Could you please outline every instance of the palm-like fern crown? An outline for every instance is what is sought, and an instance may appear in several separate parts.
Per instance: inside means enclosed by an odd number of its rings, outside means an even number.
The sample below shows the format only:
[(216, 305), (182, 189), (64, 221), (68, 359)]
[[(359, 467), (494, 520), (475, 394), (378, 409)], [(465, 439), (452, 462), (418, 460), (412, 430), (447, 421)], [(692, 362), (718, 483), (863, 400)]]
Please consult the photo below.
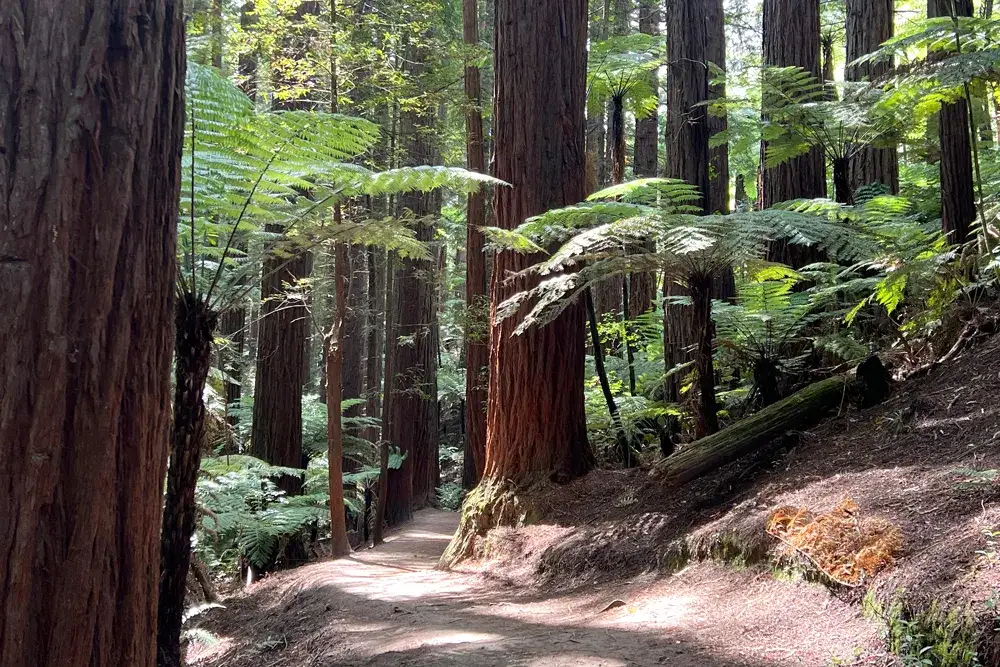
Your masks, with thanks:
[(655, 112), (658, 101), (657, 91), (648, 75), (655, 72), (663, 62), (664, 43), (660, 37), (639, 33), (613, 37), (592, 44), (588, 56), (588, 104), (591, 111), (598, 111), (607, 100), (620, 97), (625, 107), (641, 118)]
[[(586, 289), (611, 276), (640, 272), (663, 272), (672, 279), (685, 280), (696, 275), (710, 275), (727, 266), (747, 267), (756, 272), (770, 265), (765, 260), (769, 243), (777, 241), (824, 248), (832, 262), (850, 264), (858, 262), (889, 264), (886, 256), (896, 256), (905, 245), (924, 248), (934, 242), (932, 235), (907, 217), (907, 203), (895, 197), (880, 197), (850, 208), (825, 200), (795, 201), (770, 210), (741, 212), (728, 215), (697, 216), (691, 202), (698, 200), (695, 187), (672, 179), (644, 179), (612, 187), (595, 194), (587, 202), (549, 212), (528, 220), (516, 230), (501, 235), (489, 230), (493, 243), (523, 252), (538, 252), (553, 242), (563, 242), (557, 250), (515, 278), (537, 276), (541, 279), (537, 286), (517, 294), (497, 306), (497, 319), (501, 320), (522, 312), (522, 307), (530, 307), (515, 331), (519, 332), (551, 322)], [(635, 252), (648, 241), (653, 241), (655, 251)]]
[[(867, 145), (887, 144), (893, 140), (898, 119), (891, 106), (883, 103), (881, 90), (866, 83), (845, 83), (838, 86), (838, 94), (831, 99), (830, 92), (836, 85), (818, 80), (810, 72), (798, 67), (770, 67), (763, 70), (761, 78), (761, 94), (763, 115), (759, 120), (758, 140), (766, 142), (765, 165), (770, 168), (806, 153), (814, 147), (822, 147), (828, 159), (834, 161), (847, 158)], [(737, 96), (712, 102), (711, 112), (717, 114), (728, 110), (743, 111), (751, 101)], [(728, 130), (715, 134), (710, 141), (713, 146), (729, 143), (732, 132)]]
[[(215, 283), (221, 273), (220, 262), (228, 269), (241, 262), (233, 259), (232, 235), (263, 233), (264, 225), (282, 228), (291, 243), (311, 244), (332, 240), (385, 247), (406, 256), (425, 256), (427, 252), (405, 220), (351, 220), (338, 225), (329, 224), (323, 214), (330, 206), (353, 197), (448, 188), (469, 193), (498, 180), (465, 169), (431, 166), (406, 167), (377, 173), (352, 162), (363, 156), (379, 138), (378, 126), (360, 118), (314, 111), (260, 112), (240, 90), (214, 69), (193, 64), (188, 69), (187, 84), (189, 118), (186, 126), (181, 203), (181, 259), (188, 276), (196, 276), (199, 290)], [(231, 270), (224, 283), (235, 284), (243, 276)]]

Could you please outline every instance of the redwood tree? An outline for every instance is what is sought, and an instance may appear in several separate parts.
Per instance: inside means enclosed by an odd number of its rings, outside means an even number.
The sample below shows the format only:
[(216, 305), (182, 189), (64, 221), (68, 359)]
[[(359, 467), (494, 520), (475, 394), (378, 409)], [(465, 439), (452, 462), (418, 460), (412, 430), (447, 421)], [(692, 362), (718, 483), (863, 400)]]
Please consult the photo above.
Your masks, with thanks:
[[(487, 380), (489, 360), (489, 329), (486, 321), (488, 302), (486, 263), (482, 228), (486, 223), (486, 193), (480, 190), (468, 196), (466, 255), (466, 283), (465, 287), (466, 309), (465, 336), (466, 378), (465, 410), (466, 421), (464, 452), (463, 487), (471, 490), (482, 476), (485, 464)], [(469, 64), (465, 69), (467, 163), (470, 170), (480, 172), (486, 171), (482, 110), (481, 79), (478, 65)], [(477, 0), (463, 0), (463, 33), (465, 43), (475, 48), (479, 41)]]
[[(884, 75), (892, 66), (891, 62), (852, 64), (860, 58), (875, 51), (894, 34), (894, 0), (847, 0), (846, 41), (846, 58), (848, 64), (845, 71), (845, 78), (849, 81), (874, 80)], [(868, 146), (857, 151), (850, 160), (849, 173), (852, 189), (878, 182), (890, 188), (891, 192), (899, 193), (899, 177), (898, 154), (895, 147), (878, 147)]]
[[(495, 58), (495, 135), (494, 176), (514, 186), (498, 188), (495, 197), (496, 225), (511, 230), (527, 218), (552, 208), (579, 202), (584, 198), (586, 174), (584, 110), (586, 79), (587, 0), (498, 0), (496, 7)], [(584, 322), (582, 308), (574, 305), (550, 326), (514, 337), (516, 317), (491, 325), (490, 370), (487, 422), (486, 475), (522, 483), (540, 474), (568, 480), (588, 472), (593, 460), (587, 440), (583, 395), (584, 373)], [(528, 287), (523, 280), (507, 280), (536, 260), (506, 251), (496, 256), (491, 281), (491, 312), (504, 299)]]
[(93, 0), (81, 4), (27, 0), (0, 3), (0, 136), (0, 296), (5, 315), (0, 326), (0, 578), (0, 663), (3, 667), (152, 665), (154, 660), (161, 504), (168, 442), (177, 208), (183, 131), (184, 48), (182, 4), (171, 0)]
[[(386, 516), (391, 526), (410, 519), (413, 508), (427, 504), (434, 493), (438, 437), (437, 384), (437, 364), (438, 360), (434, 287), (434, 263), (432, 259), (402, 258), (395, 265), (394, 287), (388, 307), (393, 309), (394, 333), (387, 352), (391, 357), (392, 374), (386, 374), (386, 392), (391, 395), (385, 438), (407, 456), (399, 470), (389, 471)], [(404, 153), (404, 167), (437, 163), (437, 150), (433, 140), (436, 108), (426, 103), (403, 110), (400, 119), (399, 141)], [(440, 214), (441, 200), (439, 192), (412, 192), (399, 196), (398, 203), (400, 215), (411, 215), (415, 221), (418, 240), (426, 244), (434, 241), (434, 218)], [(417, 82), (426, 71), (431, 49), (424, 43), (408, 50), (409, 75)]]
[[(970, 238), (972, 225), (976, 217), (969, 111), (967, 102), (963, 99), (953, 103), (943, 104), (938, 117), (938, 130), (940, 145), (940, 160), (939, 164), (941, 192), (942, 230), (952, 243), (966, 243)], [(972, 0), (928, 0), (928, 17), (951, 17), (953, 4), (958, 17), (973, 16)]]
[[(821, 80), (820, 13), (820, 0), (763, 0), (763, 63), (765, 67), (782, 67), (797, 66), (811, 73), (817, 80)], [(762, 166), (760, 200), (761, 208), (768, 208), (779, 202), (793, 199), (826, 197), (827, 192), (824, 151), (817, 146), (805, 154), (769, 169), (763, 166), (766, 143), (761, 146)], [(823, 254), (804, 246), (790, 246), (786, 243), (774, 243), (771, 248), (769, 259), (789, 264), (797, 268), (822, 259)], [(766, 97), (763, 101), (763, 114), (767, 116), (769, 101)]]
[[(309, 370), (307, 342), (311, 332), (308, 306), (295, 285), (312, 274), (312, 253), (291, 246), (280, 253), (272, 253), (262, 265), (261, 302), (251, 440), (253, 455), (273, 465), (294, 468), (305, 468), (302, 447), (302, 397)], [(319, 16), (320, 10), (319, 2), (303, 1), (294, 10), (294, 19), (306, 26), (302, 34), (289, 37), (283, 47), (286, 51), (297, 53), (308, 48), (307, 43), (315, 31), (314, 26), (304, 21), (307, 15)], [(315, 107), (309, 100), (294, 97), (275, 101), (279, 110), (306, 110)], [(299, 477), (283, 476), (276, 483), (289, 494), (299, 493), (302, 481)], [(275, 85), (284, 89), (294, 89), (298, 82), (279, 78)], [(267, 225), (267, 231), (278, 235), (284, 231), (280, 225)]]

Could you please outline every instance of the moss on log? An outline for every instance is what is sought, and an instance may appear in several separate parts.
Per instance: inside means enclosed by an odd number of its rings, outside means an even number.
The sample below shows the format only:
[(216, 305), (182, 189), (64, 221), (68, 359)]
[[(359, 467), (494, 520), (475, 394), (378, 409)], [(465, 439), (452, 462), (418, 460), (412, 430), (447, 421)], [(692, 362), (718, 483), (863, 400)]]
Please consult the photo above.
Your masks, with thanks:
[(745, 419), (740, 421), (717, 433), (699, 440), (680, 452), (659, 462), (650, 474), (660, 480), (666, 488), (675, 488), (755, 451), (792, 430), (806, 429), (815, 425), (844, 402), (855, 383), (851, 376), (839, 375), (813, 384)]

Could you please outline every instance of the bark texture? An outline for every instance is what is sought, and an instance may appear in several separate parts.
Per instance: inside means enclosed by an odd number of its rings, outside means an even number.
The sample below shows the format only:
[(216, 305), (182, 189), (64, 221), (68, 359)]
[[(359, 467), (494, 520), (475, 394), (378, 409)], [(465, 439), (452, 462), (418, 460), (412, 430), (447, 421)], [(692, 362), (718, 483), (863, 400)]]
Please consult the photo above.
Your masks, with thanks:
[[(820, 33), (820, 0), (763, 0), (763, 62), (766, 67), (780, 67), (797, 66), (811, 73), (817, 80), (821, 80)], [(826, 197), (827, 192), (824, 150), (815, 147), (806, 154), (785, 162), (773, 168), (762, 168), (762, 181), (759, 198), (761, 208), (768, 208), (779, 202), (793, 199)], [(824, 254), (808, 247), (775, 242), (770, 248), (769, 260), (788, 264), (796, 268), (823, 259)], [(769, 101), (765, 98), (763, 102), (763, 114), (767, 115)], [(761, 150), (762, 164), (767, 144), (762, 144)]]
[[(873, 81), (884, 75), (892, 66), (892, 62), (851, 65), (858, 59), (875, 51), (894, 34), (894, 0), (847, 0), (846, 43), (846, 59), (848, 64), (845, 70), (845, 78), (849, 81)], [(899, 190), (898, 150), (894, 147), (881, 148), (875, 147), (864, 147), (855, 151), (850, 160), (849, 175), (852, 190), (877, 182), (889, 187), (895, 195)]]
[(169, 428), (170, 357), (173, 340), (173, 301), (185, 59), (182, 6), (170, 0), (90, 0), (66, 3), (47, 0), (0, 2), (0, 257), (0, 448), (0, 664), (4, 667), (149, 667), (154, 664), (161, 508)]
[[(658, 149), (659, 133), (658, 109), (648, 116), (635, 119), (634, 161), (633, 168), (635, 178), (655, 177), (659, 175)], [(628, 279), (629, 300), (628, 307), (629, 316), (633, 318), (653, 310), (653, 303), (656, 296), (656, 277), (654, 273), (645, 272), (630, 275)], [(641, 33), (651, 35), (659, 34), (660, 11), (658, 0), (638, 0), (638, 25)], [(653, 90), (658, 90), (659, 78), (655, 71), (648, 74), (650, 84)], [(647, 244), (647, 250), (653, 250), (652, 244)]]
[[(726, 214), (730, 212), (730, 172), (728, 143), (709, 149), (710, 185), (707, 206), (709, 212)], [(705, 0), (705, 19), (707, 26), (706, 60), (724, 72), (727, 69), (724, 0)], [(710, 137), (728, 130), (728, 120), (723, 110), (722, 115), (710, 113), (708, 117), (708, 128)], [(709, 85), (709, 100), (725, 99), (726, 91), (724, 83)], [(718, 77), (710, 72), (710, 80)]]
[[(386, 439), (406, 453), (402, 468), (388, 472), (387, 520), (391, 526), (410, 519), (413, 508), (425, 505), (431, 498), (434, 491), (438, 439), (437, 374), (438, 362), (434, 289), (435, 261), (403, 258), (396, 265), (391, 296), (394, 323), (393, 342), (390, 348), (392, 374), (386, 374), (387, 393), (391, 395)], [(418, 108), (402, 112), (400, 122), (400, 143), (408, 165), (434, 164), (437, 160), (437, 150), (431, 138), (437, 111), (433, 108)], [(440, 213), (440, 194), (415, 192), (399, 196), (400, 213), (410, 213), (417, 221), (417, 239), (429, 245), (434, 241), (434, 217)], [(424, 47), (411, 49), (408, 59), (413, 78), (424, 74), (429, 55)]]
[[(495, 175), (514, 186), (496, 190), (495, 208), (498, 227), (512, 229), (531, 216), (552, 208), (579, 202), (584, 198), (586, 174), (584, 102), (586, 89), (587, 4), (585, 0), (497, 0), (496, 9), (495, 59)], [(573, 306), (551, 325), (513, 338), (517, 316), (491, 326), (490, 373), (487, 424), (486, 475), (522, 482), (542, 473), (566, 480), (587, 473), (594, 461), (587, 441), (583, 394), (584, 376), (584, 320), (581, 306)], [(491, 308), (527, 286), (524, 281), (506, 282), (509, 276), (535, 260), (505, 251), (496, 256), (491, 279)]]
[[(298, 253), (290, 260), (283, 255), (273, 255), (264, 261), (260, 308), (251, 451), (254, 456), (274, 465), (295, 468), (304, 468), (302, 445), (302, 389), (305, 379), (305, 341), (309, 326), (309, 314), (305, 303), (285, 288), (310, 275), (312, 261), (309, 253)], [(277, 484), (288, 493), (297, 493), (301, 488), (301, 479), (284, 475)]]
[[(466, 377), (465, 411), (466, 421), (464, 451), (463, 488), (472, 489), (483, 474), (485, 466), (486, 434), (486, 410), (489, 358), (488, 290), (482, 228), (486, 223), (486, 192), (480, 191), (468, 196), (465, 293), (466, 311), (465, 337)], [(478, 66), (466, 66), (465, 71), (467, 164), (471, 171), (486, 172), (483, 131), (481, 78)], [(479, 40), (477, 0), (463, 0), (463, 35), (466, 45), (478, 45)]]
[[(385, 251), (370, 247), (368, 251), (368, 314), (366, 318), (367, 328), (366, 334), (367, 338), (366, 377), (365, 383), (366, 399), (365, 413), (368, 418), (381, 419), (383, 369), (384, 365), (385, 315), (386, 293), (385, 287), (386, 273)], [(372, 442), (378, 442), (381, 437), (379, 425), (365, 428), (362, 437)]]
[[(969, 112), (968, 105), (964, 99), (954, 103), (942, 105), (938, 118), (940, 149), (940, 170), (942, 230), (952, 243), (962, 244), (971, 239), (971, 229), (977, 214), (975, 199)], [(951, 16), (952, 0), (928, 0), (928, 17)], [(956, 14), (960, 17), (973, 15), (972, 0), (954, 0)]]
[(195, 491), (200, 467), (205, 411), (203, 395), (212, 359), (213, 332), (217, 322), (217, 316), (200, 296), (188, 292), (177, 302), (175, 357), (175, 381), (172, 444), (170, 452), (161, 536), (159, 597), (158, 603), (157, 663), (161, 667), (178, 667), (182, 664), (181, 635), (188, 575), (191, 556), (191, 540), (196, 518)]
[[(345, 264), (343, 271), (348, 282), (345, 294), (346, 301), (341, 342), (343, 355), (342, 384), (343, 388), (342, 400), (362, 399), (364, 393), (365, 368), (364, 361), (367, 339), (365, 334), (367, 313), (366, 304), (366, 292), (368, 279), (367, 250), (362, 246), (350, 246), (343, 256)], [(358, 404), (348, 409), (344, 414), (348, 417), (360, 417), (363, 413), (362, 405)], [(338, 261), (342, 255), (338, 254)]]

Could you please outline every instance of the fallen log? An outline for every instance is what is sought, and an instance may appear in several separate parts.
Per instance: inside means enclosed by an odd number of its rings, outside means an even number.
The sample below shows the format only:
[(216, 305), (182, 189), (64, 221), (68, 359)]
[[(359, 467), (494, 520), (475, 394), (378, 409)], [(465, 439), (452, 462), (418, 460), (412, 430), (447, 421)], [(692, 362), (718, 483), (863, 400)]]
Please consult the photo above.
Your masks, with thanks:
[(867, 407), (883, 401), (887, 397), (888, 385), (870, 381), (871, 375), (880, 376), (874, 367), (884, 369), (875, 356), (859, 367), (862, 371), (831, 377), (810, 385), (790, 396), (710, 436), (698, 440), (680, 452), (659, 462), (650, 473), (668, 489), (675, 488), (758, 450), (789, 432), (805, 430), (814, 426), (839, 407), (854, 401)]

